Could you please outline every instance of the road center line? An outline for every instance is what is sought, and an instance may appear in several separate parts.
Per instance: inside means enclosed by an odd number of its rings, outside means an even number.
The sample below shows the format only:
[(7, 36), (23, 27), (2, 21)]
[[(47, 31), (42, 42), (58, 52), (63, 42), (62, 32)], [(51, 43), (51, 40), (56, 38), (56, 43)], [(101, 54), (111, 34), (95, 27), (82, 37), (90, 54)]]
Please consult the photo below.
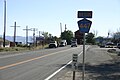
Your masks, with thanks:
[[(49, 56), (56, 54), (60, 52), (62, 52), (67, 51), (72, 49), (68, 49), (66, 50), (60, 51), (52, 53), (49, 53), (49, 54), (38, 57), (34, 58), (24, 61), (23, 61), (16, 63), (8, 65), (1, 67), (0, 66), (0, 70), (4, 69), (15, 66), (25, 63), (39, 59)], [(74, 49), (76, 48), (71, 48)]]

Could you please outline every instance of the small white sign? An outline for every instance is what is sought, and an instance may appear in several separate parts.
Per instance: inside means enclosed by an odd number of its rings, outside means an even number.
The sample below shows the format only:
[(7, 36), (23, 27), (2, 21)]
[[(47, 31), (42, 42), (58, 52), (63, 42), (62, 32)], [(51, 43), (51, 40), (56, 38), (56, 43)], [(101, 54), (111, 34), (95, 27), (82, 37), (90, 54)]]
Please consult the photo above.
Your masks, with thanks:
[(72, 67), (74, 71), (77, 70), (78, 66), (78, 54), (73, 54), (72, 65)]

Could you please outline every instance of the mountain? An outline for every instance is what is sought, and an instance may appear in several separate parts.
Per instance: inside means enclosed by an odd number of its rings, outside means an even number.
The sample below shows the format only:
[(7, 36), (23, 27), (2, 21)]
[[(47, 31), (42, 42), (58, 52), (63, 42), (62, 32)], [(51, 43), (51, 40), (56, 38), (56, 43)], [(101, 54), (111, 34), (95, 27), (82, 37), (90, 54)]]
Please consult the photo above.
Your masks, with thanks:
[[(25, 44), (26, 42), (26, 37), (20, 36), (16, 36), (16, 42), (22, 42), (22, 44)], [(8, 40), (12, 42), (13, 42), (14, 37), (12, 36), (6, 36), (6, 40)], [(28, 38), (28, 42), (33, 42), (32, 38), (34, 37), (30, 36)], [(1, 34), (0, 37), (3, 37)]]

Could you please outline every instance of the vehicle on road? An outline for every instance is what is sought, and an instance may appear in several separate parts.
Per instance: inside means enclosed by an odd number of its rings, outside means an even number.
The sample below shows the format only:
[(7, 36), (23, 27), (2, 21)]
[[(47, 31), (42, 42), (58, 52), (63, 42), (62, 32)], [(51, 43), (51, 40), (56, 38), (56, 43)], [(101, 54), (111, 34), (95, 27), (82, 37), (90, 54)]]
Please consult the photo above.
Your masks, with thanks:
[(114, 48), (114, 43), (112, 42), (107, 42), (105, 46), (107, 48)]
[(49, 48), (57, 48), (58, 46), (57, 41), (50, 41), (49, 46)]
[(77, 43), (78, 42), (75, 41), (71, 42), (71, 47), (77, 47)]
[(99, 48), (104, 48), (105, 47), (105, 43), (104, 45), (103, 43), (99, 45), (101, 47)]
[(67, 41), (65, 40), (61, 40), (60, 45), (60, 47), (65, 46), (67, 45)]
[(120, 50), (120, 43), (117, 43), (117, 48), (119, 48)]

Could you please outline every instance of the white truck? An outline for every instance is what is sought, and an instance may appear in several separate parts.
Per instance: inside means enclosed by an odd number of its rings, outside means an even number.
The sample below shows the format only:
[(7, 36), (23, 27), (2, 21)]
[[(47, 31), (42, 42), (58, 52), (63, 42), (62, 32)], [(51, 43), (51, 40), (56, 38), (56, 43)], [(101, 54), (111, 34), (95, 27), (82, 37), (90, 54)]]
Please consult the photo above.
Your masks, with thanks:
[(62, 46), (66, 46), (67, 45), (67, 41), (65, 40), (61, 40), (60, 44), (61, 48)]

